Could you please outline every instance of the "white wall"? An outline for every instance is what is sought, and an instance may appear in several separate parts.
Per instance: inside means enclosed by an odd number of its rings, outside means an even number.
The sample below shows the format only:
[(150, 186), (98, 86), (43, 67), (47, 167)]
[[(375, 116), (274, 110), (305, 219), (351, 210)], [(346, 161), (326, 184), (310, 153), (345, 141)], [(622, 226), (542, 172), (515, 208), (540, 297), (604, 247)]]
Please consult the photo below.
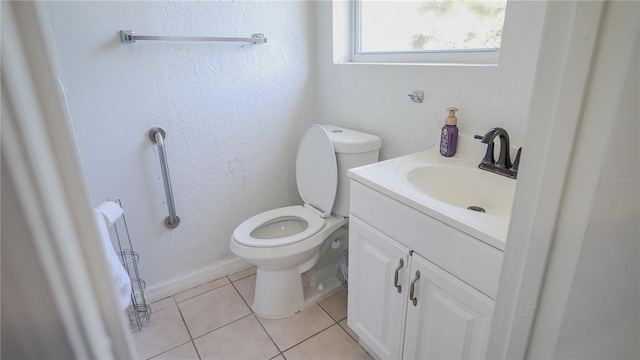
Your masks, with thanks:
[[(140, 273), (150, 287), (233, 258), (227, 246), (234, 227), (251, 215), (271, 208), (299, 203), (294, 177), (294, 160), (298, 141), (305, 128), (314, 121), (315, 59), (312, 38), (315, 23), (310, 2), (236, 2), (43, 2), (44, 16), (50, 25), (62, 81), (65, 86), (84, 164), (96, 205), (108, 198), (121, 198), (135, 248), (141, 254)], [(269, 39), (267, 44), (243, 46), (239, 43), (138, 42), (134, 44), (120, 44), (118, 31), (135, 30), (140, 35), (188, 35), (246, 37), (259, 31)], [(167, 230), (161, 222), (168, 215), (156, 147), (147, 139), (147, 129), (161, 125), (167, 132), (166, 145), (180, 227)]]
[[(436, 137), (444, 123), (448, 106), (459, 107), (458, 124), (461, 132), (467, 134), (483, 134), (493, 126), (504, 127), (509, 133), (514, 145), (523, 145), (525, 130), (544, 18), (545, 2), (515, 1), (508, 3), (499, 65), (495, 67), (409, 65), (332, 64), (332, 3), (328, 2), (318, 2), (318, 117), (339, 125), (373, 133), (382, 137), (381, 159), (386, 159), (434, 147)], [(418, 88), (425, 92), (425, 100), (422, 104), (412, 103), (407, 94)]]
[[(546, 119), (527, 130), (527, 139), (537, 139), (534, 167), (522, 172), (524, 182), (518, 184), (521, 195), (534, 194), (514, 206), (514, 217), (529, 214), (530, 221), (522, 217), (510, 227), (513, 242), (507, 245), (501, 290), (503, 297), (497, 301), (494, 322), (507, 312), (513, 325), (503, 330), (501, 335), (508, 335), (507, 358), (556, 359), (640, 359), (640, 273), (640, 230), (638, 222), (640, 215), (640, 181), (639, 116), (640, 6), (638, 2), (556, 2), (550, 5), (539, 69), (531, 115)], [(526, 256), (521, 256), (523, 245), (527, 246)], [(539, 274), (544, 277), (542, 283), (537, 282)], [(526, 206), (534, 207), (534, 211), (527, 211)], [(544, 166), (535, 165), (546, 159)]]
[(71, 359), (74, 355), (72, 345), (59, 314), (45, 271), (42, 266), (34, 244), (34, 239), (13, 182), (3, 156), (1, 162), (2, 188), (2, 199), (1, 208), (3, 224), (1, 234), (2, 239), (1, 304), (2, 319), (1, 324), (1, 346), (3, 358), (23, 359), (50, 358)]
[(638, 58), (636, 54), (635, 65), (635, 74), (630, 74), (620, 111), (617, 115), (614, 138), (607, 150), (606, 159), (584, 241), (555, 350), (556, 358), (599, 359), (632, 359), (640, 357), (639, 334), (640, 330), (640, 224), (639, 158), (640, 150), (639, 146), (638, 81)]
[[(433, 147), (448, 106), (458, 106), (460, 131), (469, 134), (483, 133), (494, 125), (507, 128), (515, 145), (522, 144), (545, 8), (544, 2), (515, 2), (508, 5), (501, 58), (498, 67), (466, 67), (333, 64), (331, 1), (244, 1), (232, 2), (43, 2), (44, 14), (50, 24), (61, 75), (65, 87), (95, 205), (107, 199), (122, 198), (135, 248), (141, 254), (140, 271), (150, 288), (233, 259), (227, 244), (233, 229), (247, 217), (270, 208), (299, 203), (294, 176), (295, 149), (302, 132), (312, 122), (326, 122), (369, 132), (383, 137), (382, 159)], [(156, 148), (147, 138), (147, 129), (161, 125), (168, 133), (166, 143), (178, 215), (182, 221), (178, 229), (168, 230), (161, 224), (167, 213)], [(267, 44), (248, 46), (232, 43), (139, 42), (121, 45), (117, 32), (123, 29), (146, 35), (246, 36), (261, 31), (268, 39)], [(412, 103), (406, 94), (415, 89), (425, 90), (425, 103)]]
[[(636, 359), (640, 357), (640, 225), (638, 221), (640, 217), (640, 116), (638, 104), (639, 92), (639, 44), (636, 36), (635, 52), (619, 104), (619, 109), (613, 118), (613, 135), (606, 149), (606, 156), (584, 240), (559, 333), (554, 358), (597, 359)], [(629, 8), (629, 13), (636, 14), (634, 21), (637, 25), (638, 3)]]

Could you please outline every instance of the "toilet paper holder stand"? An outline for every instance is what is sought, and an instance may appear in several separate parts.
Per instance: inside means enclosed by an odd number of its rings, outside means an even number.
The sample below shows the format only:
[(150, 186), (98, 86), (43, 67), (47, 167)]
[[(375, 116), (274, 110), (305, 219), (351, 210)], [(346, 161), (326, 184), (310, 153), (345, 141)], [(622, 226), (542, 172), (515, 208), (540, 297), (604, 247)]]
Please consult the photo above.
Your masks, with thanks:
[[(117, 240), (118, 248), (116, 252), (123, 266), (130, 277), (132, 290), (131, 295), (131, 303), (126, 309), (130, 328), (134, 331), (139, 331), (150, 324), (151, 312), (151, 308), (146, 302), (144, 294), (146, 287), (145, 281), (141, 279), (138, 270), (137, 265), (140, 259), (139, 254), (134, 250), (128, 228), (124, 211), (122, 215), (110, 228), (110, 235)], [(118, 199), (114, 201), (122, 208), (121, 200)]]

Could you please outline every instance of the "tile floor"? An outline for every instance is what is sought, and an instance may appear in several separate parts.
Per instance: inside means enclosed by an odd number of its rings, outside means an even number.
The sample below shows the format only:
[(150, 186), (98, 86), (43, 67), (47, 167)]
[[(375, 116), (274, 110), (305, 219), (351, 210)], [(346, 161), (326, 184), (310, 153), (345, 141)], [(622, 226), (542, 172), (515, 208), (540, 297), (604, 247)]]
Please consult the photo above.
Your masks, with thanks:
[(347, 327), (347, 300), (346, 291), (342, 290), (312, 306), (287, 318), (274, 320), (261, 318), (253, 313), (250, 307), (253, 301), (255, 281), (255, 266), (248, 269), (185, 291), (151, 304), (152, 310), (151, 324), (142, 331), (132, 333), (140, 359), (178, 359), (182, 360), (227, 359), (262, 359), (266, 360), (325, 359), (372, 359), (358, 344), (356, 335)]

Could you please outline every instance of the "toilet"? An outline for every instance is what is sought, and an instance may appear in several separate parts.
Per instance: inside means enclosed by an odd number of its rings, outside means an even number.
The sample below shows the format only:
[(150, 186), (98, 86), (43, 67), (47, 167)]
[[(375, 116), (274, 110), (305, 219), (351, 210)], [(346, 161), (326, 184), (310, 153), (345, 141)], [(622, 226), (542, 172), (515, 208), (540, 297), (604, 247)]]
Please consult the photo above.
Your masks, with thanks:
[(230, 249), (234, 254), (257, 267), (255, 293), (252, 307), (255, 313), (266, 318), (281, 318), (299, 311), (338, 290), (342, 283), (336, 278), (338, 261), (342, 253), (348, 246), (349, 180), (347, 173), (349, 169), (372, 163), (377, 161), (381, 140), (376, 136), (335, 126), (314, 124), (306, 131), (299, 144), (296, 161), (296, 178), (298, 191), (305, 204), (274, 209), (255, 215), (242, 223), (234, 230), (230, 243)]

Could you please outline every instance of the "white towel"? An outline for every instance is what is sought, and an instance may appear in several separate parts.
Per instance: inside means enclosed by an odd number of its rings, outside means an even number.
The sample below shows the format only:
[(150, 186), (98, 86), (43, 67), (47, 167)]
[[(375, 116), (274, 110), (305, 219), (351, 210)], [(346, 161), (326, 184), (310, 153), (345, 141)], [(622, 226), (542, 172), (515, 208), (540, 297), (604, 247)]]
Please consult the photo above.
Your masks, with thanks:
[(109, 264), (111, 276), (115, 279), (117, 293), (122, 307), (124, 310), (130, 304), (131, 298), (131, 281), (128, 274), (122, 265), (112, 245), (108, 229), (101, 211), (94, 209), (94, 213), (103, 247)]

